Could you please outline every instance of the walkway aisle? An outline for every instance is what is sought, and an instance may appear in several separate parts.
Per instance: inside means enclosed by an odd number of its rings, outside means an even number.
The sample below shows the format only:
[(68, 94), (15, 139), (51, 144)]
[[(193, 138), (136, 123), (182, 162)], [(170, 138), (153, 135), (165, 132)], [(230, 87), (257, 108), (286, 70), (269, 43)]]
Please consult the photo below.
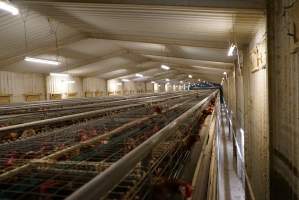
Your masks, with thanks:
[(233, 158), (233, 144), (232, 140), (229, 136), (229, 131), (228, 124), (226, 118), (226, 113), (223, 107), (221, 107), (221, 112), (222, 118), (221, 122), (222, 126), (222, 134), (219, 139), (220, 139), (219, 144), (219, 200), (244, 200), (245, 198), (244, 190), (241, 181), (237, 175), (235, 168), (234, 169), (235, 164)]

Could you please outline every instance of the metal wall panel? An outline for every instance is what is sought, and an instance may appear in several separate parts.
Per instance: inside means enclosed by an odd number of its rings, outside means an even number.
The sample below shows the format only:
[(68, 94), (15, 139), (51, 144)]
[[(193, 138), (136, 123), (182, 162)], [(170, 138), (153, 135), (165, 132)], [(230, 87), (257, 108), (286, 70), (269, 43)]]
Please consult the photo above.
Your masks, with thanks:
[(62, 98), (67, 98), (69, 94), (74, 94), (76, 93), (75, 97), (81, 97), (82, 95), (82, 82), (81, 78), (77, 77), (73, 77), (69, 76), (66, 77), (62, 76), (48, 76), (47, 79), (47, 95), (52, 94), (62, 94)]
[(83, 90), (84, 94), (86, 92), (94, 92), (98, 91), (99, 92), (104, 92), (105, 94), (106, 90), (106, 80), (98, 78), (92, 77), (88, 77), (83, 79)]
[[(299, 13), (299, 1), (277, 0), (269, 5), (269, 14), (268, 18), (270, 22), (269, 24), (270, 36), (269, 44), (270, 60), (269, 74), (270, 98), (270, 120), (271, 142), (271, 154), (272, 190), (271, 192), (273, 199), (277, 194), (276, 188), (282, 188), (287, 187), (290, 189), (282, 191), (286, 198), (299, 198), (299, 104), (299, 57), (298, 46), (299, 48), (298, 38), (293, 36), (295, 32), (299, 27), (295, 27), (299, 19), (294, 19), (292, 13)], [(282, 185), (285, 181), (286, 185)]]
[(11, 94), (12, 96), (12, 102), (21, 102), (25, 100), (24, 95), (29, 93), (32, 94), (41, 94), (41, 98), (44, 99), (45, 91), (45, 78), (43, 75), (37, 74), (16, 73), (12, 72), (0, 71), (0, 94)]
[[(244, 148), (246, 168), (256, 199), (269, 199), (269, 139), (268, 116), (268, 98), (267, 67), (266, 65), (260, 66), (255, 66), (255, 63), (265, 64), (262, 62), (254, 62), (255, 59), (266, 58), (266, 50), (262, 44), (266, 44), (266, 31), (265, 29), (266, 25), (264, 22), (263, 26), (260, 26), (254, 37), (248, 47), (245, 47), (243, 54), (244, 56), (244, 62), (241, 63), (241, 73), (238, 66), (234, 72), (229, 74), (228, 78), (225, 82), (225, 92), (228, 105), (232, 113), (235, 132), (237, 133), (237, 138), (241, 145), (243, 136), (240, 130), (243, 129), (244, 131), (245, 144)], [(260, 53), (257, 55), (252, 55), (256, 52)], [(253, 51), (253, 49), (258, 49), (257, 51)]]

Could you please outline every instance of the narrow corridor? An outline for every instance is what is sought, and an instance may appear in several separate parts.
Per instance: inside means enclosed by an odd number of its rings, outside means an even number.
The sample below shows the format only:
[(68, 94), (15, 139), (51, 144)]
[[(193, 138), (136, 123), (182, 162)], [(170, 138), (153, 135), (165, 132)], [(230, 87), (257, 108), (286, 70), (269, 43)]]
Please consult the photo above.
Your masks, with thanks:
[(229, 126), (227, 122), (227, 118), (224, 106), (221, 106), (221, 134), (219, 138), (219, 194), (219, 200), (245, 200), (245, 195), (241, 180), (238, 176), (235, 167), (235, 162), (233, 156), (233, 143), (232, 138), (229, 134)]

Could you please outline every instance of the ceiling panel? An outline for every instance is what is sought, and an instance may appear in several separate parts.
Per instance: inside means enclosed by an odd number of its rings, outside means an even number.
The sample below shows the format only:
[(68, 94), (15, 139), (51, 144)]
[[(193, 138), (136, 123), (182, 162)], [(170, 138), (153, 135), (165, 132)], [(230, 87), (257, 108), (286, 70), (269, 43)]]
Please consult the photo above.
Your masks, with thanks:
[[(65, 72), (80, 76), (97, 76), (105, 78), (131, 76), (140, 71), (149, 79), (154, 78), (164, 78), (168, 75), (175, 77), (183, 74), (192, 72), (205, 78), (216, 79), (226, 70), (231, 70), (233, 66), (233, 58), (227, 56), (227, 50), (232, 40), (241, 48), (249, 43), (259, 26), (265, 22), (264, 9), (240, 9), (240, 7), (225, 8), (168, 6), (96, 3), (97, 1), (90, 3), (47, 1), (26, 1), (16, 1), (23, 14), (27, 14), (26, 21), (28, 44), (25, 49), (24, 30), (23, 22), (21, 16), (14, 17), (0, 13), (0, 37), (4, 38), (4, 43), (0, 47), (0, 66), (4, 69), (14, 71), (48, 73), (52, 71), (59, 72)], [(62, 65), (55, 67), (44, 65), (36, 65), (23, 62), (24, 55), (30, 55), (50, 59), (57, 56), (64, 61)], [(166, 72), (159, 68), (162, 63), (171, 66), (172, 70)], [(53, 28), (57, 27), (58, 43), (58, 48), (56, 48), (55, 37), (53, 33)], [(201, 3), (215, 4), (211, 1), (202, 1)], [(240, 0), (233, 0), (235, 5), (239, 5)], [(158, 1), (156, 3), (166, 4), (164, 2)]]

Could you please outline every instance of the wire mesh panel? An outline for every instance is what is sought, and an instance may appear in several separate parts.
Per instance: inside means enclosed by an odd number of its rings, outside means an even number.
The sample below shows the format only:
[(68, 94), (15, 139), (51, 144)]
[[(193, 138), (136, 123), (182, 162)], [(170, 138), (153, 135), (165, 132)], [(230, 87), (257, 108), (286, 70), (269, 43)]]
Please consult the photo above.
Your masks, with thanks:
[[(124, 156), (148, 139), (165, 126), (198, 102), (198, 96), (188, 96), (181, 98), (175, 98), (159, 104), (155, 104), (139, 108), (135, 108), (125, 112), (111, 113), (105, 116), (65, 127), (43, 132), (27, 138), (22, 138), (9, 143), (0, 144), (0, 161), (1, 165), (0, 184), (0, 199), (10, 200), (15, 199), (63, 199), (100, 173), (104, 171)], [(131, 172), (106, 198), (111, 199), (117, 199), (121, 196), (126, 199), (142, 199), (150, 195), (149, 190), (152, 180), (152, 176), (158, 177), (163, 176), (178, 177), (182, 168), (181, 164), (189, 156), (186, 148), (188, 144), (188, 139), (194, 127), (188, 124), (181, 124), (179, 129), (167, 140), (154, 149), (151, 155), (136, 165)]]

